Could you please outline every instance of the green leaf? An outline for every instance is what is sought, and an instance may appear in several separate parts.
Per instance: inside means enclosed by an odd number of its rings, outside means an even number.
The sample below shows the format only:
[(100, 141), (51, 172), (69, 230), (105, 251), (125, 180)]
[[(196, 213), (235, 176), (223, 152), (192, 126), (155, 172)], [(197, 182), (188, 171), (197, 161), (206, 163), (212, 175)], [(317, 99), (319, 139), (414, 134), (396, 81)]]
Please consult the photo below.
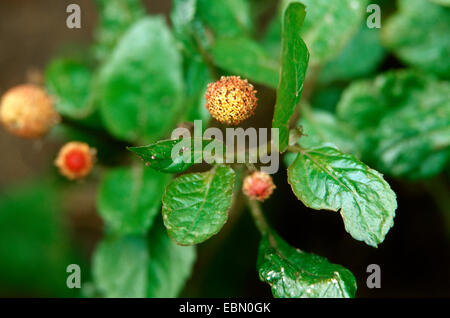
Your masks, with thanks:
[(116, 168), (108, 172), (104, 177), (101, 183), (97, 203), (98, 210), (109, 229), (118, 234), (143, 234), (150, 228), (153, 223), (155, 216), (160, 212), (161, 200), (165, 187), (169, 180), (168, 176), (143, 166), (132, 168)]
[(325, 87), (321, 87), (319, 90), (314, 91), (310, 99), (310, 103), (316, 108), (334, 113), (337, 105), (345, 88), (339, 85), (329, 85)]
[(122, 38), (101, 71), (99, 78), (99, 96), (101, 100), (101, 111), (104, 122), (108, 130), (116, 137), (133, 142), (149, 142), (154, 141), (166, 135), (173, 126), (180, 111), (183, 90), (181, 58), (169, 29), (161, 17), (149, 17), (136, 22)]
[(378, 139), (378, 145), (374, 148), (373, 158), (377, 158), (377, 168), (394, 176), (403, 176), (411, 179), (426, 178), (436, 175), (442, 171), (450, 160), (450, 86), (448, 82), (432, 83), (427, 90), (415, 100), (414, 104), (402, 108), (390, 114), (383, 119), (375, 133)]
[(299, 139), (299, 144), (304, 148), (308, 148), (320, 145), (327, 142), (332, 143), (345, 153), (350, 153), (355, 155), (359, 155), (358, 145), (355, 139), (356, 132), (346, 123), (339, 120), (331, 113), (329, 112), (318, 110), (312, 110), (306, 105), (302, 105), (302, 116), (297, 125), (302, 126), (302, 130), (305, 135)]
[(181, 247), (172, 242), (161, 225), (152, 229), (149, 239), (141, 236), (111, 237), (103, 240), (97, 248), (93, 257), (93, 275), (96, 286), (105, 297), (158, 297), (176, 297), (183, 287), (191, 272), (195, 257), (195, 249), (191, 247)]
[(61, 194), (55, 185), (42, 178), (31, 183), (0, 192), (0, 293), (4, 295), (21, 295), (53, 297), (74, 296), (73, 290), (68, 289), (66, 283), (67, 276), (66, 267), (70, 264), (79, 264), (83, 266), (80, 257), (76, 255), (69, 237), (69, 230), (67, 226), (61, 200)]
[[(356, 31), (360, 25), (365, 13), (367, 2), (366, 0), (302, 0), (301, 2), (306, 6), (307, 14), (304, 24), (301, 30), (301, 34), (305, 41), (311, 54), (311, 63), (314, 65), (319, 64), (323, 64), (334, 58), (343, 48), (347, 42)], [(276, 48), (280, 43), (280, 31), (282, 27), (281, 18), (277, 16), (270, 24), (265, 36), (264, 43), (272, 52), (276, 53)], [(280, 5), (280, 13), (291, 3), (298, 3), (294, 0), (283, 0)]]
[(382, 29), (382, 42), (399, 57), (403, 62), (420, 70), (433, 73), (446, 79), (450, 78), (450, 39), (448, 35), (450, 32), (450, 8), (438, 5), (433, 3), (428, 0), (398, 0), (399, 11), (389, 19)]
[(144, 17), (146, 13), (146, 11), (140, 0), (96, 0), (96, 2), (99, 14), (99, 21), (95, 31), (95, 35), (97, 42), (95, 48), (97, 59), (102, 60), (109, 55), (121, 37), (134, 22)]
[(426, 78), (409, 71), (401, 71), (397, 72), (389, 72), (379, 76), (372, 80), (363, 80), (354, 82), (345, 90), (337, 107), (337, 113), (341, 120), (348, 122), (360, 130), (368, 130), (376, 128), (383, 117), (390, 112), (401, 106), (413, 103), (417, 96), (424, 90)]
[(232, 193), (235, 176), (235, 172), (230, 167), (221, 165), (213, 167), (210, 171), (202, 173), (192, 173), (183, 175), (172, 181), (167, 188), (163, 200), (163, 218), (170, 237), (179, 244), (184, 245), (192, 245), (200, 243), (208, 239), (219, 232), (227, 220), (227, 212), (231, 205)]
[(363, 159), (378, 169), (390, 175), (413, 179), (430, 177), (439, 173), (444, 169), (450, 157), (450, 142), (449, 138), (450, 116), (450, 104), (448, 100), (450, 93), (450, 85), (446, 82), (438, 82), (433, 79), (409, 71), (399, 71), (384, 74), (379, 76), (372, 81), (363, 81), (352, 84), (344, 93), (337, 110), (339, 117), (357, 128), (358, 134), (357, 138), (362, 141)]
[(279, 65), (277, 61), (270, 58), (258, 43), (250, 39), (241, 37), (235, 38), (224, 38), (216, 40), (212, 48), (211, 52), (215, 62), (218, 66), (233, 73), (256, 82), (261, 83), (273, 88), (277, 88), (279, 73)]
[(249, 34), (252, 30), (252, 23), (250, 11), (250, 6), (247, 0), (217, 0), (213, 1), (207, 0), (197, 0), (197, 12), (199, 17), (213, 32), (216, 36), (232, 36)]
[(257, 267), (261, 281), (266, 282), (271, 286), (274, 297), (281, 298), (347, 298), (354, 297), (357, 289), (356, 280), (352, 273), (347, 269), (339, 265), (330, 263), (326, 258), (317, 255), (304, 252), (289, 245), (276, 234), (271, 233), (264, 236), (260, 244)]
[(183, 119), (187, 121), (202, 120), (208, 121), (211, 117), (205, 106), (206, 103), (204, 97), (207, 88), (207, 84), (213, 81), (211, 77), (210, 69), (199, 52), (209, 46), (209, 42), (206, 38), (202, 23), (199, 20), (196, 14), (196, 0), (174, 0), (171, 15), (171, 19), (176, 39), (180, 42), (183, 50), (184, 60), (183, 64), (185, 85), (185, 98), (183, 102), (185, 111)]
[[(223, 143), (217, 140), (197, 138), (184, 138), (186, 139), (168, 140), (163, 140), (147, 146), (137, 147), (129, 147), (128, 149), (136, 154), (145, 161), (147, 166), (159, 171), (170, 173), (180, 173), (185, 171), (195, 163), (202, 163), (203, 151), (207, 145), (211, 145), (211, 147), (221, 147), (225, 155), (225, 147)], [(172, 153), (175, 147), (179, 148), (181, 153), (173, 157)]]
[(282, 51), (282, 58), (281, 75), (277, 92), (277, 96), (272, 126), (279, 129), (280, 143), (280, 151), (284, 152), (288, 145), (289, 141), (289, 121), (294, 112), (296, 107), (300, 100), (309, 59), (309, 52), (298, 31), (300, 30), (306, 13), (305, 8), (301, 3), (294, 2), (287, 7), (284, 15)]
[(368, 167), (353, 156), (345, 154), (332, 146), (325, 145), (317, 148), (301, 150), (293, 164), (288, 169), (288, 180), (296, 196), (308, 207), (319, 210), (323, 209), (340, 212), (344, 221), (345, 228), (355, 239), (363, 241), (369, 245), (375, 247), (383, 241), (387, 233), (392, 226), (397, 205), (396, 196), (380, 173)]
[(303, 36), (311, 52), (311, 59), (313, 64), (318, 63), (323, 63), (331, 59), (340, 52), (351, 37), (357, 30), (365, 14), (367, 0), (335, 0), (331, 2), (328, 0), (301, 0), (306, 5), (308, 12), (302, 31)]
[(81, 62), (73, 59), (62, 58), (52, 61), (47, 67), (45, 73), (45, 82), (47, 90), (52, 96), (56, 110), (62, 115), (77, 119), (85, 118), (93, 112), (94, 108), (94, 103), (89, 99), (90, 95), (92, 77), (92, 73), (91, 69)]
[(370, 29), (363, 25), (353, 39), (348, 43), (337, 57), (324, 66), (320, 73), (319, 81), (323, 83), (327, 83), (339, 80), (349, 80), (367, 76), (373, 73), (378, 67), (382, 61), (385, 55), (385, 51), (380, 42), (379, 33), (379, 29)]
[(429, 0), (431, 1), (438, 4), (449, 7), (450, 5), (450, 0)]
[(205, 47), (209, 46), (210, 39), (207, 38), (202, 21), (199, 18), (197, 12), (197, 0), (174, 0), (172, 6), (172, 10), (170, 16), (175, 37), (181, 44), (183, 51), (187, 56), (198, 55), (198, 46), (200, 45)]
[[(208, 84), (213, 81), (210, 74), (208, 67), (198, 54), (185, 59), (186, 66), (185, 67), (185, 78), (186, 88), (184, 104), (186, 110), (184, 119), (189, 122), (192, 122), (196, 120), (201, 120), (207, 123), (211, 117), (205, 106), (206, 105), (205, 96)], [(207, 127), (207, 124), (203, 125)]]

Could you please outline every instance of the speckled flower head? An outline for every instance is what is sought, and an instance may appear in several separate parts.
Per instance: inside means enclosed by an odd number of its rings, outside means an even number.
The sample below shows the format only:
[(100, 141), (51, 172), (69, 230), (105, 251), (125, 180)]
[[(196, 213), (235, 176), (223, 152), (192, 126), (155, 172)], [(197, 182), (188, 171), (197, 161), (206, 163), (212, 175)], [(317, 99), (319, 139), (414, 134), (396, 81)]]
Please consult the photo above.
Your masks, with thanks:
[(243, 183), (243, 191), (245, 195), (251, 199), (255, 200), (262, 201), (266, 200), (273, 192), (276, 187), (273, 182), (271, 176), (266, 173), (258, 171), (246, 176)]
[(0, 120), (5, 128), (11, 133), (20, 137), (31, 138), (39, 138), (46, 134), (52, 126), (59, 122), (60, 118), (53, 107), (51, 99), (43, 89), (37, 86), (29, 84), (25, 84), (14, 87), (7, 91), (2, 97), (0, 107)]
[(233, 125), (237, 125), (253, 115), (257, 105), (257, 99), (255, 95), (257, 92), (252, 85), (238, 76), (222, 76), (220, 80), (208, 85), (208, 89), (205, 96), (206, 100), (206, 107), (213, 118), (224, 124)]
[(55, 164), (58, 168), (61, 174), (71, 180), (80, 179), (86, 177), (91, 171), (94, 164), (96, 149), (90, 148), (88, 144), (81, 142), (69, 142), (62, 147), (56, 159)]

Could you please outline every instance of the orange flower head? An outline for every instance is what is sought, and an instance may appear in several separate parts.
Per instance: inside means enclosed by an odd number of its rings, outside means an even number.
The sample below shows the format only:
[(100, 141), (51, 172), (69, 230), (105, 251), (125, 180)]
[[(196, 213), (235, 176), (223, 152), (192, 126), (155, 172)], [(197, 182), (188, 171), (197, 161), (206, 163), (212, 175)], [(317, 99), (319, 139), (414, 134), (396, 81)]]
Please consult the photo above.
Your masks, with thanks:
[(25, 138), (38, 138), (43, 136), (56, 124), (60, 121), (60, 117), (53, 108), (53, 104), (49, 95), (41, 88), (35, 85), (29, 84), (24, 84), (12, 88), (5, 93), (2, 98), (0, 104), (0, 120), (3, 125), (8, 131), (17, 136)]
[(253, 200), (263, 201), (267, 199), (273, 192), (276, 187), (273, 182), (272, 178), (269, 174), (259, 171), (257, 171), (249, 175), (245, 178), (243, 182), (243, 191), (246, 196)]
[(91, 171), (93, 167), (95, 159), (96, 149), (90, 148), (88, 144), (81, 142), (69, 142), (62, 147), (56, 159), (55, 164), (58, 168), (61, 174), (66, 177), (70, 180), (81, 179), (87, 176)]
[(237, 76), (222, 76), (219, 81), (209, 84), (205, 95), (206, 101), (206, 107), (213, 118), (222, 123), (236, 126), (253, 115), (257, 105), (256, 91), (252, 84), (248, 83), (248, 80), (244, 80)]

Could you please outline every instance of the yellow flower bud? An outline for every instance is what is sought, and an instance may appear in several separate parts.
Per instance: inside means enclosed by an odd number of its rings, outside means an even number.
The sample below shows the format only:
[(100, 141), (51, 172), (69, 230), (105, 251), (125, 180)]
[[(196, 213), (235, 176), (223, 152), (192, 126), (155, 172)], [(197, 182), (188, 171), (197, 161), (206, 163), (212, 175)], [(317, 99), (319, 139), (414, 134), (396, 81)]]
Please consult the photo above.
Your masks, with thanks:
[(206, 100), (206, 107), (213, 118), (222, 123), (230, 125), (237, 125), (253, 115), (257, 105), (257, 99), (255, 95), (257, 92), (252, 85), (247, 80), (243, 80), (238, 76), (230, 76), (226, 77), (222, 76), (220, 80), (214, 83), (210, 83), (205, 96)]
[(8, 131), (17, 136), (27, 138), (39, 138), (46, 134), (55, 124), (59, 122), (60, 118), (54, 109), (50, 96), (40, 87), (30, 84), (24, 84), (12, 88), (3, 95), (0, 105), (0, 120), (3, 125)]

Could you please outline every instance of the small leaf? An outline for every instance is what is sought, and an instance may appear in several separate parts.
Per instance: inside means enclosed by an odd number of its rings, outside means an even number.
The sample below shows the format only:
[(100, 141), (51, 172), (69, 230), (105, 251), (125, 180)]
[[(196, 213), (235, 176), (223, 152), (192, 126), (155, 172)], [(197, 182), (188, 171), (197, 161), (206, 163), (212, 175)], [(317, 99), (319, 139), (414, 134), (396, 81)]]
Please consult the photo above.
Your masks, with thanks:
[(133, 169), (129, 168), (116, 168), (108, 172), (103, 179), (100, 188), (97, 202), (98, 210), (109, 229), (118, 234), (144, 234), (150, 228), (153, 223), (155, 216), (159, 213), (161, 205), (161, 200), (165, 187), (169, 180), (169, 176), (163, 174), (141, 166)]
[(302, 150), (295, 161), (288, 169), (288, 180), (296, 196), (308, 207), (318, 210), (323, 209), (340, 212), (344, 221), (345, 229), (356, 239), (375, 247), (383, 241), (387, 233), (392, 226), (397, 205), (396, 196), (380, 173), (368, 167), (353, 156), (344, 154), (336, 148), (327, 145), (310, 149)]
[(197, 10), (199, 18), (218, 36), (232, 36), (249, 34), (252, 29), (252, 23), (249, 4), (247, 0), (217, 0), (213, 1), (207, 0), (197, 0)]
[(247, 38), (240, 37), (238, 38), (224, 38), (216, 40), (212, 48), (212, 55), (216, 64), (220, 67), (231, 72), (232, 73), (243, 77), (255, 82), (261, 83), (273, 88), (277, 88), (279, 73), (279, 65), (277, 61), (272, 59), (266, 54), (261, 46), (256, 42)]
[(282, 38), (282, 58), (281, 75), (277, 92), (277, 97), (272, 125), (272, 128), (279, 128), (280, 144), (280, 151), (284, 152), (288, 145), (289, 139), (289, 121), (294, 112), (296, 107), (300, 100), (306, 73), (309, 57), (308, 49), (300, 36), (299, 32), (306, 14), (304, 5), (300, 3), (294, 2), (289, 5), (285, 11)]
[(97, 59), (102, 60), (108, 56), (122, 36), (134, 22), (144, 17), (146, 12), (141, 0), (96, 0), (96, 2), (99, 14), (99, 21), (95, 31), (95, 35), (97, 42), (95, 48)]
[(47, 90), (52, 96), (56, 110), (62, 115), (77, 119), (85, 118), (93, 112), (94, 108), (93, 102), (89, 99), (92, 79), (92, 70), (81, 62), (71, 59), (61, 59), (53, 60), (48, 66), (45, 72), (45, 81)]
[(103, 240), (97, 248), (93, 257), (93, 275), (96, 286), (105, 297), (113, 297), (117, 298), (126, 297), (132, 298), (137, 297), (176, 297), (183, 287), (191, 272), (195, 257), (195, 249), (191, 247), (181, 247), (172, 242), (165, 232), (163, 226), (159, 225), (152, 229), (149, 239), (142, 236), (111, 237)]
[(260, 244), (258, 259), (258, 270), (261, 281), (266, 282), (271, 286), (272, 290), (273, 296), (279, 298), (323, 298), (327, 297), (336, 298), (345, 298), (354, 297), (357, 289), (356, 280), (352, 273), (342, 266), (330, 263), (326, 258), (313, 254), (307, 253), (292, 247), (274, 233), (271, 233), (264, 236)]
[(109, 132), (118, 138), (134, 142), (151, 142), (166, 135), (174, 125), (180, 110), (183, 90), (181, 58), (169, 29), (161, 17), (149, 17), (136, 22), (122, 38), (101, 70), (99, 78), (99, 97), (101, 101), (101, 111), (103, 120)]
[[(209, 145), (222, 148), (225, 155), (225, 148), (224, 144), (217, 140), (197, 138), (185, 138), (187, 139), (167, 140), (163, 140), (147, 146), (137, 147), (128, 147), (129, 150), (135, 153), (145, 161), (147, 166), (159, 171), (170, 173), (182, 173), (195, 163), (201, 163), (204, 148)], [(174, 157), (172, 153), (175, 147), (180, 148), (181, 153), (179, 153)]]
[(227, 166), (220, 165), (213, 168), (210, 171), (202, 173), (192, 173), (183, 175), (172, 181), (167, 188), (163, 200), (163, 218), (170, 237), (175, 240), (178, 244), (185, 245), (192, 245), (200, 243), (208, 239), (219, 232), (227, 220), (227, 212), (231, 205), (232, 192), (234, 184), (235, 175), (234, 170)]
[(430, 72), (447, 79), (450, 79), (450, 39), (448, 35), (450, 32), (450, 8), (438, 5), (428, 0), (398, 0), (399, 11), (390, 18), (381, 30), (382, 39), (383, 43), (399, 57), (404, 62), (408, 65), (426, 72)]

